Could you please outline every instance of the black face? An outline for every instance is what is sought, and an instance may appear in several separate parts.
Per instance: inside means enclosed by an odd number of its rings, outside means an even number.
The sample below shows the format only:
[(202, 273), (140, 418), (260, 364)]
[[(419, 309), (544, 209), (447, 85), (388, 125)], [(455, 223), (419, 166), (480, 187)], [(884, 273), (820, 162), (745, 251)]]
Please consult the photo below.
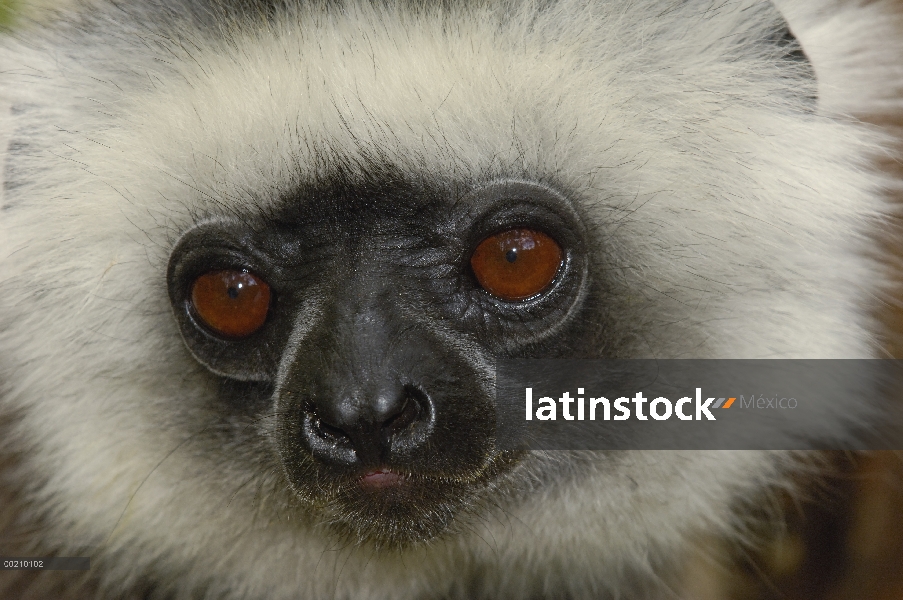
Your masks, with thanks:
[(198, 224), (177, 242), (169, 266), (169, 292), (186, 344), (197, 360), (225, 382), (245, 382), (249, 406), (276, 421), (269, 437), (294, 494), (339, 531), (380, 544), (399, 546), (429, 539), (448, 529), (455, 518), (516, 465), (519, 457), (495, 450), (494, 359), (502, 357), (598, 356), (606, 354), (606, 320), (591, 247), (597, 247), (571, 199), (545, 186), (522, 182), (496, 182), (472, 189), (408, 184), (326, 186), (301, 192), (284, 203), (291, 208), (248, 219), (218, 219)]

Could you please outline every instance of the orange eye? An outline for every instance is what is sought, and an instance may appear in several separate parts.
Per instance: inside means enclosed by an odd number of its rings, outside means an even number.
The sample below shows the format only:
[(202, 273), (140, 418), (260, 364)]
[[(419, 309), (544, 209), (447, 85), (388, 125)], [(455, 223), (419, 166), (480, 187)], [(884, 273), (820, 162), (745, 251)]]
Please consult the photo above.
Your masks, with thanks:
[(260, 329), (267, 317), (271, 294), (269, 285), (257, 276), (246, 271), (230, 270), (224, 270), (206, 273), (195, 280), (191, 290), (191, 301), (195, 311), (202, 321), (215, 332), (226, 337), (245, 337)]
[(479, 244), (471, 258), (471, 266), (480, 285), (491, 294), (503, 300), (510, 301), (522, 300), (540, 293), (550, 285), (562, 265), (563, 255), (561, 248), (551, 237), (539, 231), (528, 229), (512, 229), (489, 237)]

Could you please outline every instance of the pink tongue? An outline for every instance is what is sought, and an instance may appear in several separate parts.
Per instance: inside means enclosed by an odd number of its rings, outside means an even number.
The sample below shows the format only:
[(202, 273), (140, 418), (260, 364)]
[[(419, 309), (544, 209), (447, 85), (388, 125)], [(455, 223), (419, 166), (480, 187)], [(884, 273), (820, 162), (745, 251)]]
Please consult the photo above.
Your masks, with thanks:
[(377, 471), (371, 471), (363, 475), (360, 481), (362, 486), (373, 488), (380, 488), (392, 486), (398, 484), (402, 480), (402, 476), (391, 471), (375, 470)]

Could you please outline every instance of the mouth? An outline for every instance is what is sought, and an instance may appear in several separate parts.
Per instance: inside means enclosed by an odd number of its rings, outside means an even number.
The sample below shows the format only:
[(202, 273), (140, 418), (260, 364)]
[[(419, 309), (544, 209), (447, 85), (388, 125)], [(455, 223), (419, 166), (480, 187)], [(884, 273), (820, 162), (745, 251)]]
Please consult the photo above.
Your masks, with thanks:
[(387, 489), (393, 489), (403, 488), (406, 482), (406, 478), (404, 475), (387, 468), (383, 468), (369, 471), (363, 474), (360, 479), (359, 484), (362, 489), (366, 491), (375, 491)]
[(313, 501), (325, 522), (338, 538), (347, 542), (372, 545), (377, 548), (402, 549), (426, 543), (453, 532), (468, 521), (468, 517), (479, 513), (488, 495), (520, 459), (512, 453), (499, 453), (488, 458), (483, 467), (475, 471), (451, 473), (428, 473), (404, 470), (394, 465), (385, 465), (352, 472), (326, 474), (321, 472), (315, 479), (319, 484), (307, 488), (308, 494), (297, 494)]

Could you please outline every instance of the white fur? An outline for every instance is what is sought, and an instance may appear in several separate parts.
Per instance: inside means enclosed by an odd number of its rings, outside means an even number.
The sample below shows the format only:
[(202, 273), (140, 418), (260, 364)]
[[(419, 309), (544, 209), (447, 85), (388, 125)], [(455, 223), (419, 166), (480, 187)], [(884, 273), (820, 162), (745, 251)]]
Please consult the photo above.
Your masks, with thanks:
[[(183, 346), (170, 312), (164, 270), (174, 239), (199, 218), (268, 205), (336, 157), (356, 165), (376, 151), (407, 171), (476, 182), (511, 175), (561, 183), (613, 232), (612, 252), (624, 265), (619, 313), (643, 331), (630, 355), (669, 357), (866, 357), (873, 352), (868, 312), (862, 307), (877, 270), (866, 258), (868, 222), (881, 215), (880, 181), (864, 168), (878, 141), (852, 122), (807, 108), (793, 96), (803, 79), (787, 77), (754, 41), (779, 21), (775, 9), (758, 2), (635, 3), (564, 0), (542, 13), (530, 2), (409, 11), (352, 1), (342, 13), (297, 12), (273, 25), (228, 32), (227, 42), (185, 28), (160, 37), (142, 27), (131, 28), (118, 8), (105, 8), (110, 30), (84, 38), (51, 31), (3, 47), (0, 92), (15, 107), (13, 140), (32, 144), (9, 157), (7, 209), (0, 213), (0, 350), (5, 408), (22, 414), (14, 438), (27, 455), (21, 481), (34, 515), (49, 510), (55, 527), (47, 535), (63, 553), (90, 547), (107, 591), (124, 590), (146, 572), (183, 598), (196, 589), (237, 598), (407, 598), (434, 593), (465, 593), (455, 583), (471, 578), (488, 597), (521, 598), (538, 590), (587, 597), (617, 590), (631, 573), (654, 580), (653, 563), (676, 551), (696, 530), (733, 531), (740, 525), (731, 505), (778, 481), (793, 458), (782, 453), (637, 452), (605, 458), (581, 485), (537, 490), (528, 499), (504, 499), (455, 537), (403, 553), (377, 554), (366, 548), (336, 547), (316, 524), (283, 521), (266, 499), (266, 484), (241, 487), (243, 471), (229, 455), (198, 456), (179, 418), (203, 420), (187, 400), (211, 393)], [(562, 458), (551, 455), (523, 466), (540, 470)]]

